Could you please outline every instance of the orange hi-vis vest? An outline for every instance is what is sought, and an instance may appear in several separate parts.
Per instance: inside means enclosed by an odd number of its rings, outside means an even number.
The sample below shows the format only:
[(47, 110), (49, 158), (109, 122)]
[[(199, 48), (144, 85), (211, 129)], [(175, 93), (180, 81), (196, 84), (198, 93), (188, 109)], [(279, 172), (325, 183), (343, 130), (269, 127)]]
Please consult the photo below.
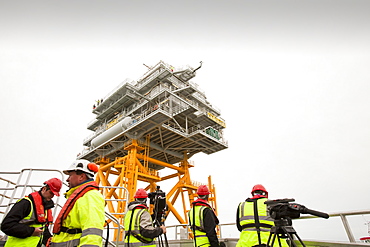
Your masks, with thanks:
[[(34, 192), (30, 194), (32, 196), (26, 196), (19, 200), (28, 200), (31, 205), (31, 209), (29, 214), (18, 223), (25, 224), (31, 227), (41, 227), (53, 221), (52, 217), (52, 213), (51, 208), (45, 211), (42, 199), (42, 197), (39, 192)], [(4, 246), (8, 247), (21, 246), (37, 246), (42, 240), (43, 236), (31, 236), (24, 238), (20, 238), (12, 236), (8, 236), (8, 238)]]
[[(36, 210), (35, 214), (36, 218), (36, 221), (43, 224), (48, 222), (49, 223), (53, 222), (52, 211), (51, 209), (46, 210), (46, 213), (44, 207), (42, 200), (42, 197), (38, 191), (37, 193), (37, 191), (30, 194), (32, 196), (34, 203), (35, 208)], [(26, 197), (28, 197), (27, 195)]]

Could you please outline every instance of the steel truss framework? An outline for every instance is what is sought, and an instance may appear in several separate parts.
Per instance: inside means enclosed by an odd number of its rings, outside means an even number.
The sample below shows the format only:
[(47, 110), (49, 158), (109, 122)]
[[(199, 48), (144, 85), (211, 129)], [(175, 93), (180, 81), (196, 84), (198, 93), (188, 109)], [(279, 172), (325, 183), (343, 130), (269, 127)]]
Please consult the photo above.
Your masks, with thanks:
[[(88, 124), (88, 129), (94, 132), (83, 141), (84, 149), (78, 156), (79, 159), (85, 159), (96, 162), (100, 167), (97, 179), (107, 203), (108, 210), (123, 223), (123, 218), (128, 202), (132, 200), (139, 182), (145, 184), (145, 189), (151, 192), (155, 191), (159, 183), (165, 181), (176, 181), (171, 189), (166, 191), (166, 197), (168, 208), (167, 216), (171, 212), (181, 224), (186, 224), (188, 220), (186, 214), (190, 204), (194, 200), (196, 188), (202, 183), (193, 182), (190, 177), (189, 169), (194, 166), (188, 161), (192, 156), (200, 152), (210, 154), (223, 150), (228, 147), (223, 135), (223, 130), (226, 126), (225, 122), (220, 116), (220, 111), (208, 102), (204, 92), (199, 89), (198, 85), (190, 81), (196, 74), (197, 69), (189, 67), (177, 69), (161, 61), (152, 67), (137, 81), (126, 80), (94, 106), (92, 111), (97, 117)], [(215, 189), (209, 176), (208, 185), (211, 191), (210, 200), (216, 210), (216, 202)], [(169, 175), (161, 177), (158, 172), (163, 169), (170, 169)], [(181, 199), (182, 209), (178, 211), (175, 207)]]
[[(130, 143), (126, 145), (124, 149), (127, 150), (127, 155), (123, 157), (118, 157), (112, 162), (107, 158), (97, 158), (95, 161), (100, 167), (96, 181), (105, 188), (103, 192), (105, 196), (110, 213), (116, 216), (122, 226), (128, 202), (120, 199), (129, 197), (129, 201), (134, 201), (133, 197), (137, 189), (137, 181), (148, 183), (145, 189), (151, 192), (155, 191), (159, 182), (169, 180), (175, 180), (177, 177), (177, 182), (170, 191), (166, 194), (166, 201), (168, 208), (165, 216), (167, 217), (169, 213), (173, 214), (180, 224), (188, 224), (187, 213), (189, 209), (189, 205), (194, 201), (198, 185), (191, 181), (189, 169), (193, 167), (185, 156), (178, 166), (163, 162), (152, 158), (147, 155), (148, 151), (148, 146), (143, 146), (139, 144), (137, 140), (133, 139)], [(148, 161), (170, 169), (175, 173), (164, 177), (160, 177), (157, 170), (151, 169), (148, 165)], [(211, 192), (209, 200), (213, 208), (215, 208), (217, 214), (216, 195), (215, 187), (212, 183), (210, 175), (207, 182)], [(179, 197), (181, 200), (183, 213), (179, 212), (174, 206)], [(115, 237), (124, 235), (116, 233)], [(128, 190), (121, 190), (125, 188)]]

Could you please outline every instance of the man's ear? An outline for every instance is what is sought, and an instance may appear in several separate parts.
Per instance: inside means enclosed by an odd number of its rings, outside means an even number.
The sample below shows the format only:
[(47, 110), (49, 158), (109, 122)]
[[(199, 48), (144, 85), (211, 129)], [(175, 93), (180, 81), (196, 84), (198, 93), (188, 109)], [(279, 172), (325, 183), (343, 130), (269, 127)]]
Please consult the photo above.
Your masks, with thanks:
[(82, 182), (89, 179), (86, 173), (82, 173), (83, 177), (82, 175), (82, 181), (80, 182)]
[(45, 186), (41, 188), (41, 193), (45, 193), (47, 191), (47, 187)]

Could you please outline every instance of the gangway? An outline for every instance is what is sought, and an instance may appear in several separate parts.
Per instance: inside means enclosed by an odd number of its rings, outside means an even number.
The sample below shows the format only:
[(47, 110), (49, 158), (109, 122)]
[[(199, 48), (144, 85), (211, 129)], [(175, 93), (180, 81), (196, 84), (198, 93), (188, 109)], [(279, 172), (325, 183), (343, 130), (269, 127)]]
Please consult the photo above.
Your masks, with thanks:
[[(64, 181), (64, 175), (61, 171), (54, 169), (43, 169), (25, 168), (20, 171), (16, 172), (10, 172), (0, 171), (0, 222), (2, 222), (3, 218), (9, 211), (14, 204), (21, 198), (33, 192), (38, 191), (42, 187), (44, 182), (50, 178), (54, 177), (58, 178), (62, 181)], [(53, 200), (56, 205), (53, 210), (53, 215), (57, 215), (59, 209), (61, 204), (61, 197), (55, 197)], [(1, 232), (1, 239), (0, 246), (4, 245), (6, 236)]]
[[(0, 212), (3, 216), (6, 215), (11, 206), (19, 199), (41, 188), (48, 177), (50, 178), (55, 177), (59, 178), (62, 181), (64, 181), (64, 175), (61, 171), (53, 169), (39, 169), (27, 168), (22, 170), (19, 172), (0, 172), (0, 208), (2, 209)], [(55, 203), (59, 204), (60, 197), (56, 197)], [(40, 174), (45, 174), (49, 174), (49, 176), (40, 176)], [(53, 214), (55, 215), (57, 209), (55, 206)], [(40, 181), (40, 178), (45, 178), (44, 180)], [(11, 195), (8, 194), (11, 193)]]

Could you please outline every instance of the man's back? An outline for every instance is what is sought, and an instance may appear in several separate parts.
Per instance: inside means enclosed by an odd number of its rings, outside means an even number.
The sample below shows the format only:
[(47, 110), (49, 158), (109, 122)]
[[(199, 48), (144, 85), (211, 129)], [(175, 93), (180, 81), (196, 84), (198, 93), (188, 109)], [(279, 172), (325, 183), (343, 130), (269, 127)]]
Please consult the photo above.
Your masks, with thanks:
[(267, 209), (266, 205), (264, 203), (268, 198), (263, 198), (249, 199), (249, 197), (246, 201), (239, 204), (237, 214), (237, 227), (241, 232), (239, 240), (236, 246), (250, 246), (257, 245), (261, 242), (262, 244), (266, 244), (270, 233), (270, 229), (273, 225), (273, 219), (268, 216)]

